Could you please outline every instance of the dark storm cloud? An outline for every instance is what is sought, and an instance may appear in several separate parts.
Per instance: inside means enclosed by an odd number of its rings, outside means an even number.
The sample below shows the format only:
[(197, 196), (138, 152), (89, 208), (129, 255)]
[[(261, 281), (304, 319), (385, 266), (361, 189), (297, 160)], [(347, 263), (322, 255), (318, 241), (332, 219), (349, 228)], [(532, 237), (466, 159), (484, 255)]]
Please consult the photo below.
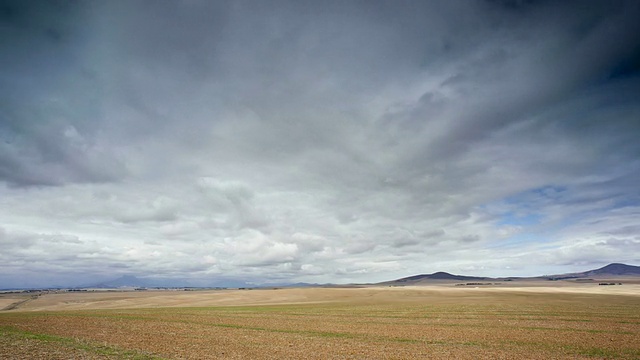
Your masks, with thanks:
[[(636, 21), (624, 3), (475, 2), (471, 3), (346, 3), (278, 2), (269, 5), (258, 2), (172, 2), (52, 3), (45, 6), (7, 4), (9, 38), (23, 37), (23, 46), (31, 49), (20, 58), (15, 51), (2, 51), (11, 65), (24, 67), (21, 74), (10, 77), (19, 80), (25, 92), (5, 108), (3, 123), (7, 124), (2, 176), (15, 184), (63, 183), (69, 181), (113, 181), (128, 173), (115, 147), (125, 140), (169, 133), (174, 140), (203, 148), (229, 111), (243, 114), (239, 120), (249, 127), (233, 125), (219, 134), (213, 149), (237, 156), (261, 157), (261, 161), (319, 147), (336, 149), (330, 160), (343, 155), (349, 163), (362, 154), (349, 135), (367, 129), (366, 119), (340, 120), (342, 114), (356, 110), (350, 105), (391, 82), (410, 81), (417, 71), (446, 70), (440, 86), (425, 93), (408, 114), (388, 114), (389, 129), (381, 128), (384, 134), (398, 128), (421, 134), (432, 141), (420, 141), (404, 158), (403, 170), (417, 166), (419, 172), (468, 148), (497, 131), (597, 80), (630, 58), (638, 44)], [(71, 129), (82, 139), (81, 146), (63, 134)], [(555, 33), (559, 36), (542, 42), (537, 38)], [(46, 34), (50, 29), (59, 35), (57, 41)], [(312, 115), (322, 108), (322, 117)], [(169, 153), (166, 161), (175, 161)]]
[[(392, 114), (393, 119), (399, 116), (403, 122), (411, 123), (411, 131), (421, 131), (435, 140), (419, 144), (424, 147), (416, 154), (420, 159), (410, 158), (408, 167), (420, 162), (428, 164), (448, 161), (462, 152), (469, 151), (473, 145), (514, 124), (531, 121), (531, 117), (577, 94), (588, 96), (591, 87), (597, 87), (620, 62), (633, 57), (640, 43), (640, 26), (635, 18), (638, 12), (638, 4), (631, 4), (596, 2), (542, 3), (539, 8), (521, 12), (509, 13), (499, 12), (501, 21), (484, 30), (486, 35), (494, 37), (485, 40), (479, 48), (472, 48), (471, 61), (466, 58), (458, 65), (453, 66), (452, 74), (442, 82), (439, 91), (425, 93), (408, 114)], [(637, 131), (637, 122), (627, 117), (615, 117), (611, 119), (615, 124), (604, 124), (597, 119), (585, 124), (585, 114), (574, 114), (574, 119), (545, 118), (571, 138), (574, 131), (585, 131), (585, 127), (592, 127), (591, 135), (597, 135), (600, 129), (618, 125)], [(624, 98), (634, 93), (635, 89), (613, 89), (617, 96)], [(489, 12), (487, 19), (498, 18), (496, 12)], [(508, 8), (521, 6), (508, 1)], [(452, 56), (451, 61), (455, 64), (458, 59)], [(620, 106), (617, 98), (614, 106)], [(447, 121), (432, 121), (433, 118)]]
[(6, 1), (1, 6), (0, 35), (3, 40), (0, 46), (0, 61), (2, 68), (0, 79), (0, 178), (12, 185), (20, 186), (41, 185), (59, 185), (70, 181), (91, 182), (111, 181), (121, 176), (125, 171), (123, 165), (98, 138), (102, 113), (101, 84), (95, 80), (85, 65), (87, 39), (83, 22), (83, 8), (78, 3), (65, 1), (36, 1), (32, 2)]

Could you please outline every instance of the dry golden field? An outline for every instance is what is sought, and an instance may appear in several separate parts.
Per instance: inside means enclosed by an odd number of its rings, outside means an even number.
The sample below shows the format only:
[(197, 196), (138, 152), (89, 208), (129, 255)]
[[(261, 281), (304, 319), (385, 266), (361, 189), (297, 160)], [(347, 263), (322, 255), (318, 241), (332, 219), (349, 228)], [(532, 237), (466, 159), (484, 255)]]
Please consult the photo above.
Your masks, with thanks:
[[(591, 286), (562, 287), (456, 288), (449, 286), (398, 288), (329, 288), (176, 292), (172, 291), (72, 293), (46, 294), (23, 303), (16, 309), (0, 312), (0, 359), (7, 359), (369, 359), (579, 359), (583, 358), (640, 359), (640, 287), (636, 285), (609, 287)], [(24, 300), (28, 298), (5, 294), (2, 304)]]

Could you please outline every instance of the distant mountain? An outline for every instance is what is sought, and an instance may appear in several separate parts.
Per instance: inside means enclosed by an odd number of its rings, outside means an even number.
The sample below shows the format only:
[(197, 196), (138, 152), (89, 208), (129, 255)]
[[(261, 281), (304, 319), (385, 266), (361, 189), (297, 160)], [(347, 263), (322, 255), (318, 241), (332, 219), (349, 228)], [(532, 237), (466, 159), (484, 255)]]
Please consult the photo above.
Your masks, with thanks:
[(103, 288), (107, 289), (126, 288), (171, 288), (194, 287), (210, 288), (219, 287), (231, 288), (250, 287), (256, 287), (243, 281), (221, 277), (207, 281), (201, 281), (197, 283), (184, 279), (172, 279), (155, 277), (151, 278), (141, 278), (131, 275), (124, 275), (112, 280), (104, 281), (88, 285), (80, 286), (77, 288)]
[(640, 266), (635, 266), (618, 263), (612, 263), (601, 268), (584, 272), (585, 276), (596, 276), (598, 275), (603, 276), (608, 276), (612, 275), (619, 276), (640, 276)]
[(393, 285), (398, 286), (417, 285), (433, 283), (433, 280), (470, 281), (474, 281), (509, 280), (567, 280), (583, 278), (595, 278), (636, 277), (640, 277), (640, 266), (635, 266), (618, 263), (612, 263), (601, 268), (577, 273), (572, 273), (553, 275), (548, 275), (533, 277), (520, 277), (498, 278), (470, 276), (455, 275), (445, 272), (438, 272), (431, 274), (424, 274), (407, 277), (395, 280), (378, 283), (378, 285)]
[(156, 285), (149, 281), (144, 279), (141, 279), (131, 275), (125, 275), (118, 278), (111, 280), (102, 282), (89, 286), (85, 286), (83, 287), (102, 288), (111, 288), (134, 287), (152, 287)]
[(613, 263), (600, 268), (581, 272), (553, 275), (541, 276), (540, 278), (551, 280), (556, 280), (583, 279), (587, 278), (598, 279), (622, 277), (640, 277), (640, 267), (618, 263)]
[[(524, 280), (564, 280), (587, 279), (603, 279), (621, 277), (640, 277), (640, 266), (635, 266), (618, 263), (613, 263), (600, 268), (583, 272), (531, 277), (519, 277), (499, 278), (459, 275), (443, 272), (437, 272), (430, 274), (421, 274), (375, 284), (375, 285), (394, 286), (427, 285), (431, 283), (440, 283), (448, 281), (455, 282), (501, 281)], [(200, 280), (200, 282), (194, 283), (185, 279), (141, 278), (131, 275), (125, 275), (115, 279), (85, 286), (81, 286), (76, 288), (104, 288), (108, 289), (127, 288), (181, 287), (194, 287), (211, 288), (215, 287), (232, 288), (277, 287), (305, 287), (338, 286), (330, 284), (288, 283), (271, 283), (264, 284), (248, 283), (244, 281), (221, 277), (209, 280)]]
[(319, 287), (328, 285), (332, 285), (330, 284), (306, 283), (307, 282), (288, 283), (290, 282), (280, 282), (278, 283), (266, 283), (257, 285), (257, 287), (264, 288), (270, 288), (279, 287), (277, 288), (285, 287), (289, 288), (314, 287)]
[(424, 274), (412, 276), (391, 281), (379, 283), (385, 285), (417, 285), (424, 282), (428, 282), (430, 280), (444, 280), (467, 281), (472, 281), (485, 280), (489, 278), (483, 277), (468, 276), (456, 275), (445, 272), (438, 272), (430, 274)]

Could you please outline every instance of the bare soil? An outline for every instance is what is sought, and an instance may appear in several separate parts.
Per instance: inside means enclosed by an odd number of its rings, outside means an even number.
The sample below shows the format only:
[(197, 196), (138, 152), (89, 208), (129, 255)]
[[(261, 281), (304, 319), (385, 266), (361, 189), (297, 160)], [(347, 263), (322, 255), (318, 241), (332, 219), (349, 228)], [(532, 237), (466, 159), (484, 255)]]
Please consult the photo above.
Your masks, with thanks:
[(15, 310), (0, 312), (0, 359), (40, 358), (231, 359), (328, 359), (410, 359), (414, 358), (457, 359), (564, 359), (601, 358), (640, 359), (640, 288), (632, 286), (602, 286), (593, 286), (463, 288), (448, 286), (417, 287), (325, 288), (175, 292), (169, 291), (46, 294)]

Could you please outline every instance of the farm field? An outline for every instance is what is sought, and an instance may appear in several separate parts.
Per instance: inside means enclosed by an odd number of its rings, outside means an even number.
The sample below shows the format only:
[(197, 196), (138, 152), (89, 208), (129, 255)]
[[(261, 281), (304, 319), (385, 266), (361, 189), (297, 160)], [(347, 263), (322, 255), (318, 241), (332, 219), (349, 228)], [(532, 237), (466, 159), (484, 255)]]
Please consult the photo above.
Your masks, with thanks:
[(414, 358), (501, 359), (591, 359), (595, 358), (640, 359), (640, 293), (637, 285), (616, 288), (580, 287), (554, 288), (458, 289), (443, 286), (406, 288), (331, 288), (174, 292), (136, 292), (47, 294), (30, 300), (14, 310), (0, 312), (0, 359), (42, 358), (51, 359), (283, 359), (410, 359)]

